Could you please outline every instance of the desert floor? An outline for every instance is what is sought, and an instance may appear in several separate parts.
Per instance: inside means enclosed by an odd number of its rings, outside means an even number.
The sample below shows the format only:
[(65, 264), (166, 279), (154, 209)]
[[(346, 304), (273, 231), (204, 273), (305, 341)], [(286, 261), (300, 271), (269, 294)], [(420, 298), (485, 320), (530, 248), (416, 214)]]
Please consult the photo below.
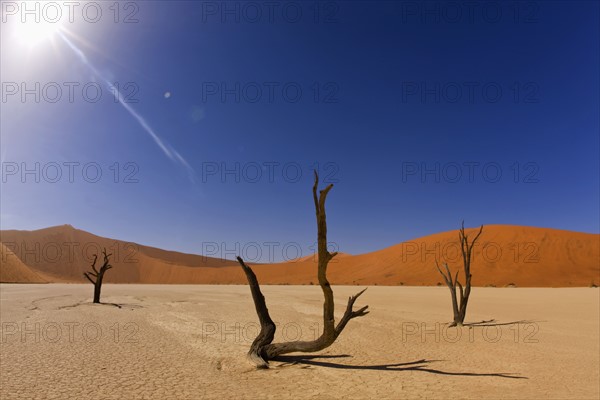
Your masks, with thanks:
[[(449, 328), (445, 324), (451, 316), (449, 291), (444, 287), (370, 287), (355, 306), (369, 304), (371, 314), (351, 321), (333, 346), (318, 354), (289, 356), (280, 361), (273, 361), (269, 370), (255, 370), (244, 357), (259, 327), (248, 286), (104, 285), (102, 301), (119, 305), (91, 305), (92, 286), (75, 284), (19, 285), (3, 283), (0, 287), (1, 308), (0, 399), (57, 399), (292, 398), (409, 398), (598, 399), (600, 395), (599, 290), (590, 288), (473, 288), (467, 323), (494, 319), (485, 326)], [(277, 340), (313, 339), (321, 326), (322, 295), (319, 286), (263, 286), (272, 318), (278, 323)], [(341, 316), (348, 296), (359, 290), (356, 286), (334, 287), (337, 317)]]

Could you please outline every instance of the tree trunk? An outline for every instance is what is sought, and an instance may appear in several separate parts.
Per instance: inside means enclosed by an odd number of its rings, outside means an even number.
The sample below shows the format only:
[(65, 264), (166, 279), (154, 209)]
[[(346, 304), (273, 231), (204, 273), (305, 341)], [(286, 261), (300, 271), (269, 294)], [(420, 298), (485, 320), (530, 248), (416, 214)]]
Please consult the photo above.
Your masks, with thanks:
[(350, 319), (366, 315), (368, 306), (365, 306), (353, 312), (353, 305), (356, 300), (366, 289), (349, 298), (346, 310), (341, 320), (335, 326), (333, 292), (326, 276), (326, 271), (329, 261), (338, 253), (330, 253), (327, 248), (327, 231), (325, 209), (326, 196), (333, 186), (329, 185), (317, 195), (318, 175), (315, 170), (315, 182), (313, 188), (313, 197), (316, 213), (318, 236), (318, 280), (324, 296), (323, 313), (323, 333), (319, 338), (313, 341), (299, 341), (279, 343), (272, 343), (276, 329), (275, 325), (270, 316), (256, 276), (250, 267), (246, 265), (241, 257), (237, 257), (239, 263), (246, 274), (261, 327), (259, 334), (252, 344), (247, 358), (259, 368), (268, 368), (268, 361), (280, 355), (295, 352), (315, 352), (330, 346), (340, 334)]
[(102, 287), (102, 283), (98, 283), (98, 281), (94, 286), (94, 303), (100, 303), (100, 290)]
[(102, 266), (98, 271), (95, 266), (97, 259), (97, 254), (94, 255), (94, 259), (91, 265), (92, 271), (83, 273), (84, 277), (90, 281), (94, 286), (93, 303), (100, 303), (101, 286), (102, 286), (103, 277), (106, 271), (113, 267), (109, 264), (109, 257), (113, 254), (106, 254), (106, 249), (103, 250), (104, 262)]
[[(465, 277), (465, 289), (458, 279), (458, 270), (453, 278), (447, 263), (444, 262), (445, 272), (443, 272), (436, 259), (436, 266), (438, 270), (443, 277), (449, 289), (451, 294), (453, 313), (453, 323), (449, 326), (462, 326), (464, 322), (471, 289), (471, 281), (472, 275), (470, 271), (472, 251), (474, 245), (476, 241), (482, 233), (483, 224), (478, 233), (470, 244), (464, 230), (464, 220), (458, 233), (461, 245), (461, 252), (463, 260), (463, 269)], [(457, 285), (459, 289), (459, 300), (457, 300)]]
[(449, 288), (451, 293), (453, 312), (453, 318), (454, 324), (461, 323), (463, 322), (460, 319), (460, 313), (458, 304), (457, 299), (456, 290), (452, 288)]

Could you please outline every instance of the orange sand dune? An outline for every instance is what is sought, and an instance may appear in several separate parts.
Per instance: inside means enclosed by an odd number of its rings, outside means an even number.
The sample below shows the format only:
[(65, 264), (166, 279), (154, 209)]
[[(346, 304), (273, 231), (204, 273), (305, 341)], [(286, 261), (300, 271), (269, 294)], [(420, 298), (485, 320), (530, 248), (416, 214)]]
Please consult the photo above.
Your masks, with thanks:
[[(295, 259), (291, 259), (285, 262), (292, 263), (303, 262), (310, 261), (312, 260), (316, 262), (318, 258), (317, 252), (306, 256), (297, 258)], [(347, 253), (339, 252), (336, 256), (337, 259), (348, 257), (352, 256), (351, 255)]]
[[(600, 277), (600, 235), (544, 228), (501, 225), (486, 226), (473, 251), (472, 272), (474, 286), (503, 286), (514, 284), (518, 286), (543, 287), (588, 286), (593, 283), (597, 285)], [(450, 231), (412, 240), (374, 252), (331, 261), (328, 268), (328, 276), (332, 282), (337, 284), (382, 285), (436, 285), (444, 282), (436, 268), (435, 261), (447, 262), (453, 272), (462, 265), (457, 231)], [(312, 259), (304, 263), (255, 266), (260, 282), (271, 283), (285, 283), (287, 279), (293, 278), (291, 283), (310, 282), (316, 283), (316, 261)], [(467, 229), (467, 234), (475, 234), (475, 229)]]
[[(34, 231), (2, 230), (2, 241), (20, 260), (42, 276), (53, 282), (68, 281), (84, 282), (82, 273), (89, 269), (89, 259), (101, 246), (114, 253), (112, 263), (114, 267), (106, 276), (106, 282), (129, 283), (163, 283), (246, 284), (246, 278), (236, 262), (163, 250), (101, 237), (65, 225)], [(473, 284), (477, 286), (505, 286), (511, 284), (519, 286), (550, 287), (588, 286), (599, 283), (600, 267), (600, 235), (544, 228), (501, 225), (484, 226), (484, 231), (474, 250), (472, 269)], [(405, 242), (375, 252), (359, 255), (341, 254), (329, 263), (328, 276), (332, 284), (363, 285), (437, 285), (443, 282), (435, 266), (435, 260), (446, 261), (454, 272), (462, 264), (458, 243), (458, 231), (449, 231)], [(270, 284), (317, 284), (315, 256), (308, 256), (294, 262), (255, 265), (254, 269), (261, 283)], [(475, 229), (467, 229), (468, 234)]]
[[(94, 254), (100, 254), (102, 249), (106, 247), (107, 253), (112, 253), (111, 260), (113, 267), (105, 277), (106, 282), (123, 283), (188, 283), (190, 272), (197, 269), (237, 265), (237, 262), (158, 249), (133, 243), (97, 236), (82, 230), (76, 229), (69, 225), (64, 225), (32, 231), (6, 230), (1, 231), (1, 240), (7, 248), (11, 249), (17, 258), (51, 282), (87, 282), (83, 276), (83, 272), (91, 270), (90, 266)], [(100, 256), (97, 265), (102, 261)]]
[(0, 282), (9, 283), (41, 283), (46, 281), (42, 278), (21, 261), (13, 252), (1, 243), (0, 244), (0, 256), (1, 260), (0, 265)]

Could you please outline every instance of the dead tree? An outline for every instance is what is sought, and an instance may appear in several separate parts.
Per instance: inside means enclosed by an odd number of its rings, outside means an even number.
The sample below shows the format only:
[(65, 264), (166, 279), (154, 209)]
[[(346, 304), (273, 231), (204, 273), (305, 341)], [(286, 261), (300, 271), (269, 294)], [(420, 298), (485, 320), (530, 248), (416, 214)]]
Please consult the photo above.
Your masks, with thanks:
[(333, 292), (326, 275), (328, 262), (336, 256), (337, 252), (330, 253), (327, 248), (327, 232), (325, 208), (326, 196), (334, 184), (329, 185), (317, 195), (317, 191), (319, 180), (316, 170), (313, 191), (313, 196), (316, 213), (318, 236), (318, 280), (324, 295), (323, 316), (323, 331), (321, 336), (313, 341), (298, 341), (278, 343), (272, 343), (276, 329), (276, 327), (269, 314), (264, 297), (260, 289), (256, 276), (250, 267), (239, 256), (237, 259), (245, 273), (250, 287), (257, 314), (259, 318), (261, 329), (258, 335), (253, 342), (248, 353), (248, 359), (259, 368), (268, 368), (268, 361), (280, 355), (295, 352), (315, 352), (329, 347), (337, 338), (350, 320), (368, 314), (367, 305), (353, 312), (353, 306), (356, 300), (367, 288), (353, 296), (349, 297), (345, 313), (336, 325), (334, 315), (334, 303)]
[[(473, 247), (476, 241), (482, 233), (483, 225), (470, 244), (468, 240), (468, 237), (465, 233), (463, 220), (459, 234), (459, 238), (461, 245), (461, 251), (463, 262), (463, 267), (465, 278), (465, 285), (464, 289), (458, 279), (459, 270), (457, 270), (453, 278), (447, 263), (444, 262), (445, 272), (442, 271), (436, 259), (436, 266), (438, 270), (443, 277), (450, 291), (451, 295), (454, 318), (453, 323), (449, 326), (462, 326), (465, 318), (467, 306), (471, 290), (471, 257)], [(457, 299), (457, 293), (456, 289), (457, 285), (459, 289), (459, 299)]]
[[(93, 303), (100, 303), (101, 285), (102, 287), (103, 278), (106, 271), (113, 267), (109, 264), (109, 257), (113, 254), (107, 254), (104, 248), (102, 252), (104, 260), (103, 264), (98, 271), (95, 266), (98, 257), (97, 254), (94, 254), (94, 259), (91, 265), (93, 271), (87, 272), (83, 274), (94, 286), (94, 292)], [(94, 278), (93, 280), (92, 275)]]

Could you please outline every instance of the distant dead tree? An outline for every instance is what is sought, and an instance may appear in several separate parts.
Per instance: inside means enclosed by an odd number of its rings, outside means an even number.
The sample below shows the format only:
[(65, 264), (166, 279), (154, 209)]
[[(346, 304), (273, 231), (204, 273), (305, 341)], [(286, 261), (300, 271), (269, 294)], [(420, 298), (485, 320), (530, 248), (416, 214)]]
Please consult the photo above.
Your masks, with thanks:
[[(459, 271), (457, 270), (453, 278), (447, 263), (444, 262), (445, 272), (443, 272), (436, 259), (436, 267), (445, 280), (446, 284), (450, 290), (454, 317), (453, 322), (450, 326), (462, 326), (465, 318), (467, 306), (471, 290), (471, 258), (473, 246), (481, 234), (483, 229), (483, 224), (470, 244), (468, 240), (468, 237), (465, 233), (463, 220), (459, 234), (459, 238), (461, 245), (461, 251), (463, 262), (463, 266), (465, 278), (465, 286), (464, 288), (458, 280)], [(458, 285), (460, 298), (458, 300), (456, 288)]]
[(317, 195), (319, 177), (315, 170), (315, 179), (313, 189), (313, 196), (316, 213), (318, 236), (318, 281), (324, 295), (323, 318), (323, 334), (314, 341), (298, 341), (279, 343), (272, 343), (276, 329), (276, 327), (269, 314), (264, 297), (260, 289), (256, 276), (250, 267), (239, 256), (237, 259), (245, 273), (250, 287), (255, 307), (261, 326), (261, 330), (251, 345), (248, 355), (248, 359), (259, 368), (268, 368), (268, 361), (280, 355), (295, 352), (315, 352), (327, 348), (334, 342), (351, 319), (368, 314), (367, 305), (353, 312), (353, 306), (356, 300), (366, 289), (349, 298), (344, 315), (339, 322), (335, 325), (333, 291), (327, 279), (326, 272), (329, 261), (334, 258), (338, 252), (330, 253), (327, 248), (327, 232), (325, 208), (326, 196), (334, 184), (329, 185)]
[[(105, 272), (113, 267), (109, 263), (109, 257), (113, 254), (107, 254), (104, 248), (102, 252), (104, 260), (103, 264), (98, 271), (95, 266), (98, 258), (97, 254), (94, 254), (94, 259), (91, 265), (92, 271), (82, 274), (94, 285), (94, 292), (93, 303), (100, 303), (101, 286), (102, 286), (103, 279)], [(93, 280), (92, 275), (94, 278)]]

